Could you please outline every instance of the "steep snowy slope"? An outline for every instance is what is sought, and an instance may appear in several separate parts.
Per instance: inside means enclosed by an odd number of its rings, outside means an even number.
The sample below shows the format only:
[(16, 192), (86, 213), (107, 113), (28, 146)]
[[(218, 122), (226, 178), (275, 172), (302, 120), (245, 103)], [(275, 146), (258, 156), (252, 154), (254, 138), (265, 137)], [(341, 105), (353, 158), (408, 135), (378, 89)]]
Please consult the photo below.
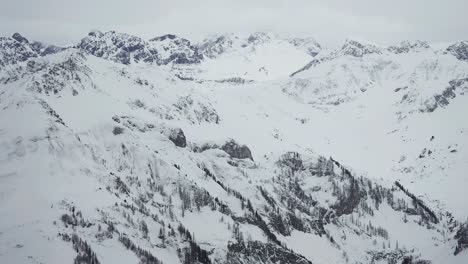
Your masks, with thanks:
[[(467, 125), (461, 113), (466, 112), (466, 63), (448, 51), (432, 51), (424, 45), (410, 44), (388, 49), (348, 43), (344, 49), (316, 56), (321, 62), (290, 77), (286, 77), (313, 59), (309, 45), (316, 42), (272, 40), (269, 34), (261, 34), (243, 51), (236, 47), (218, 52), (171, 35), (146, 41), (124, 34), (93, 32), (77, 46), (53, 54), (20, 59), (0, 70), (0, 263), (61, 263), (74, 260), (78, 263), (382, 263), (467, 263), (468, 225), (462, 190), (467, 187)], [(288, 58), (286, 65), (270, 63), (273, 75), (259, 75), (253, 70), (264, 64), (275, 47), (288, 49), (276, 59)], [(253, 82), (219, 81), (232, 77), (258, 80)], [(250, 59), (235, 64), (234, 57), (241, 52)], [(250, 78), (237, 76), (245, 67)], [(233, 76), (221, 70), (231, 65)]]
[[(391, 47), (387, 49), (366, 46), (349, 40), (342, 48), (311, 62), (283, 86), (283, 92), (301, 102), (306, 103), (329, 112), (325, 115), (332, 120), (340, 120), (332, 130), (324, 124), (325, 130), (321, 134), (332, 139), (335, 147), (329, 146), (323, 147), (330, 149), (334, 148), (347, 163), (356, 168), (364, 168), (372, 176), (402, 180), (418, 193), (427, 194), (428, 198), (444, 203), (457, 212), (461, 219), (468, 217), (464, 195), (468, 180), (464, 172), (468, 167), (468, 155), (466, 151), (468, 124), (461, 113), (466, 112), (468, 84), (468, 64), (451, 53), (432, 49), (428, 44), (403, 42), (399, 48)], [(350, 133), (340, 133), (344, 130), (353, 131)], [(349, 54), (351, 44), (355, 49)], [(342, 148), (343, 144), (350, 146)]]

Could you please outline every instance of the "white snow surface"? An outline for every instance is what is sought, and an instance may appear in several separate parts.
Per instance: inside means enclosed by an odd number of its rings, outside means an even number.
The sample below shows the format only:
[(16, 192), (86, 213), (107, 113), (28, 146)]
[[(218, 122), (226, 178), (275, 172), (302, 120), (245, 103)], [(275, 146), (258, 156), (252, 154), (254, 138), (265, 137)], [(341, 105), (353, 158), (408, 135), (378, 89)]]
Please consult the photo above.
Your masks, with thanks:
[[(235, 230), (237, 226), (245, 240), (272, 243), (260, 227), (246, 220), (249, 214), (239, 198), (229, 192), (201, 169), (206, 168), (224, 185), (246, 197), (285, 247), (314, 263), (379, 263), (368, 251), (391, 252), (399, 247), (415, 257), (438, 263), (468, 263), (468, 250), (455, 255), (457, 229), (451, 230), (452, 220), (462, 224), (468, 217), (468, 118), (468, 80), (457, 86), (445, 104), (438, 104), (451, 81), (468, 79), (468, 63), (443, 50), (420, 47), (398, 54), (381, 47), (372, 47), (374, 52), (355, 57), (339, 50), (318, 49), (315, 41), (282, 39), (274, 35), (257, 33), (255, 40), (229, 35), (231, 43), (221, 54), (210, 53), (199, 63), (158, 65), (142, 62), (125, 65), (106, 58), (100, 58), (75, 48), (9, 65), (0, 69), (0, 263), (62, 263), (72, 261), (78, 255), (71, 242), (62, 238), (63, 234), (75, 234), (88, 243), (101, 263), (139, 263), (143, 260), (118, 241), (123, 234), (139, 247), (150, 252), (164, 263), (184, 263), (177, 250), (185, 248), (188, 242), (177, 230), (179, 223), (188, 229), (201, 248), (207, 251), (212, 263), (228, 263), (228, 246), (236, 241)], [(357, 208), (350, 214), (344, 214), (325, 226), (327, 236), (293, 229), (289, 235), (284, 235), (272, 228), (267, 202), (258, 189), (263, 188), (276, 199), (281, 213), (289, 210), (279, 202), (281, 190), (289, 180), (275, 162), (287, 151), (295, 151), (313, 162), (320, 156), (331, 157), (348, 167), (357, 178), (362, 176), (376, 184), (395, 191), (395, 195), (411, 205), (411, 200), (393, 185), (396, 180), (419, 198), (440, 217), (440, 222), (429, 227), (418, 224), (419, 216), (406, 214), (383, 203), (370, 216)], [(330, 208), (337, 202), (330, 179), (310, 175), (305, 171), (291, 174), (320, 205)], [(200, 152), (193, 148), (207, 142), (225, 142), (230, 138), (250, 148), (253, 159), (237, 159), (220, 149), (211, 149)], [(207, 205), (185, 209), (182, 192), (190, 193), (200, 189), (229, 207), (229, 215)], [(187, 141), (187, 147), (177, 147), (164, 132), (169, 128), (181, 128)], [(70, 214), (78, 209), (90, 227), (68, 225), (61, 220), (63, 214)], [(388, 231), (388, 238), (360, 233), (369, 222)], [(140, 224), (143, 219), (150, 232), (145, 236)], [(319, 62), (289, 77), (313, 60)], [(118, 230), (106, 235), (110, 223)], [(246, 82), (220, 81), (239, 77)], [(320, 53), (313, 58), (307, 45)], [(125, 183), (127, 191), (116, 183), (118, 178)], [(133, 210), (132, 206), (147, 209), (149, 213)], [(170, 225), (177, 235), (169, 236)], [(164, 230), (165, 238), (160, 237), (160, 230)]]

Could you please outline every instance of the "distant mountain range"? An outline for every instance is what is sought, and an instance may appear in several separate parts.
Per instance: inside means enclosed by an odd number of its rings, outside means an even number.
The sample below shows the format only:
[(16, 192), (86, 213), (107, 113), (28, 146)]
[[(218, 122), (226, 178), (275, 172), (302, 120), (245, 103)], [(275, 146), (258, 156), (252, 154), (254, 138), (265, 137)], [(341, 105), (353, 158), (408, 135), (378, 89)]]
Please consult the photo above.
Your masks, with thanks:
[(30, 40), (17, 33), (10, 37), (0, 37), (0, 263), (194, 263), (261, 264), (285, 263), (468, 263), (468, 202), (465, 193), (468, 188), (468, 95), (468, 41), (460, 41), (441, 48), (423, 41), (406, 41), (388, 47), (352, 40), (335, 49), (327, 48), (312, 38), (294, 38), (260, 32), (245, 35), (227, 34), (212, 36), (198, 43), (170, 34), (146, 40), (125, 33), (92, 31), (74, 46), (61, 47)]

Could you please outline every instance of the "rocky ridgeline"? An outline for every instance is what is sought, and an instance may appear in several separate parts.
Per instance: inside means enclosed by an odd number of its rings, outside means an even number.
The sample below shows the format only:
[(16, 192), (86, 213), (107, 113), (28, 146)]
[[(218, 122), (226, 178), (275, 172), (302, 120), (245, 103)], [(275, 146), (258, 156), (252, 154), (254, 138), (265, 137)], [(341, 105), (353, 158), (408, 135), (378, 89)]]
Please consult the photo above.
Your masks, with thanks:
[(49, 45), (36, 41), (31, 42), (20, 34), (15, 32), (11, 37), (0, 37), (0, 67), (5, 67), (6, 65), (10, 65), (25, 61), (29, 59), (47, 55), (57, 53), (65, 49), (65, 48), (53, 45)]
[[(290, 75), (293, 76), (308, 69), (312, 68), (321, 63), (333, 60), (344, 56), (348, 56), (356, 58), (362, 58), (368, 55), (378, 55), (403, 54), (413, 52), (418, 52), (426, 50), (431, 48), (427, 42), (423, 41), (402, 41), (401, 43), (387, 47), (381, 47), (373, 44), (360, 42), (355, 40), (347, 39), (343, 45), (339, 48), (323, 55), (313, 59), (313, 60), (302, 68), (295, 72)], [(456, 50), (463, 50), (463, 48), (460, 48)], [(452, 53), (456, 56), (456, 53)]]
[[(341, 262), (381, 263), (425, 263), (418, 248), (398, 248), (396, 232), (390, 225), (396, 223), (415, 229), (421, 228), (429, 235), (452, 246), (456, 255), (463, 254), (468, 246), (467, 224), (453, 223), (447, 228), (445, 217), (399, 183), (388, 187), (359, 175), (333, 158), (311, 156), (292, 151), (253, 160), (256, 150), (231, 139), (205, 143), (188, 138), (182, 129), (173, 125), (208, 124), (214, 126), (223, 122), (209, 100), (201, 100), (195, 93), (185, 96), (176, 94), (164, 113), (154, 106), (148, 105), (142, 97), (128, 99), (129, 113), (114, 115), (103, 123), (106, 129), (74, 133), (67, 125), (66, 112), (54, 107), (65, 90), (76, 96), (84, 89), (92, 90), (92, 64), (86, 64), (90, 55), (120, 63), (119, 70), (105, 72), (117, 78), (126, 75), (130, 89), (154, 90), (157, 83), (126, 71), (128, 64), (145, 63), (149, 65), (182, 64), (197, 64), (207, 58), (213, 58), (238, 47), (249, 49), (273, 41), (272, 35), (257, 33), (245, 38), (219, 37), (198, 46), (174, 35), (166, 35), (146, 41), (135, 36), (112, 32), (92, 32), (77, 46), (66, 50), (50, 48), (51, 52), (64, 52), (50, 61), (30, 59), (47, 55), (47, 46), (31, 43), (19, 34), (0, 40), (6, 48), (2, 54), (2, 65), (13, 65), (6, 77), (0, 76), (0, 83), (13, 86), (25, 79), (29, 89), (44, 111), (57, 125), (47, 131), (49, 152), (57, 145), (67, 153), (79, 148), (83, 161), (83, 172), (98, 180), (93, 192), (106, 192), (111, 202), (98, 208), (101, 199), (93, 200), (92, 209), (84, 208), (92, 216), (85, 216), (72, 205), (56, 218), (60, 223), (53, 223), (63, 241), (70, 242), (76, 253), (75, 263), (99, 263), (103, 252), (101, 247), (112, 240), (123, 245), (118, 250), (127, 251), (138, 258), (141, 263), (161, 263), (159, 252), (171, 253), (182, 263), (227, 263), (231, 264), (252, 263), (310, 263), (288, 240), (299, 234), (315, 239), (338, 254)], [(334, 56), (348, 56), (355, 60), (390, 52), (401, 54), (429, 48), (424, 42), (406, 42), (388, 49), (349, 40)], [(185, 217), (207, 217), (216, 217), (216, 222), (229, 237), (222, 244), (216, 239), (195, 237), (194, 226), (184, 226)], [(465, 92), (468, 80), (456, 78), (441, 95), (435, 95), (436, 107), (443, 107), (460, 92)], [(69, 145), (60, 130), (68, 131), (77, 137)], [(293, 44), (305, 48), (312, 42), (296, 39)], [(347, 256), (357, 245), (365, 245), (362, 252)], [(218, 82), (245, 84), (244, 79), (234, 79)], [(378, 217), (383, 214), (392, 218), (392, 224)], [(155, 117), (165, 114), (159, 119), (143, 119), (148, 114)], [(186, 122), (169, 124), (163, 123), (170, 120)], [(144, 143), (156, 141), (154, 147)], [(57, 155), (57, 161), (61, 162), (61, 155)]]
[[(244, 38), (232, 35), (221, 35), (205, 39), (199, 43), (193, 44), (187, 39), (171, 34), (156, 37), (147, 41), (139, 37), (113, 31), (104, 32), (92, 31), (74, 47), (84, 51), (89, 54), (123, 64), (140, 63), (146, 63), (159, 65), (176, 64), (198, 64), (206, 58), (215, 58), (224, 53), (242, 49), (255, 50), (256, 46), (266, 44), (273, 41), (284, 41), (300, 49), (306, 50), (311, 56), (315, 56), (322, 48), (313, 38), (290, 38), (282, 39), (277, 35), (266, 33), (254, 33)], [(0, 66), (10, 65), (32, 58), (60, 52), (66, 48), (46, 44), (39, 42), (31, 42), (16, 32), (12, 37), (6, 37), (0, 38), (0, 46), (2, 50), (0, 60)]]
[(452, 100), (458, 95), (462, 95), (468, 91), (468, 78), (464, 78), (462, 79), (457, 79), (450, 81), (448, 86), (439, 94), (435, 94), (433, 97), (426, 100), (424, 104), (425, 108), (420, 111), (424, 112), (432, 112), (439, 108), (445, 108), (450, 102)]
[[(257, 46), (276, 41), (283, 41), (307, 52), (313, 58), (322, 51), (321, 45), (311, 38), (282, 38), (274, 34), (259, 32), (251, 34), (246, 37), (241, 37), (234, 35), (219, 35), (204, 39), (199, 43), (193, 44), (187, 39), (171, 34), (153, 38), (147, 41), (139, 37), (113, 31), (104, 32), (92, 31), (84, 38), (75, 47), (95, 56), (123, 64), (140, 63), (147, 63), (159, 65), (176, 64), (197, 64), (208, 58), (214, 59), (222, 54), (238, 50), (255, 50)], [(302, 69), (292, 74), (308, 69), (321, 62), (342, 56), (361, 57), (372, 54), (383, 54), (387, 53), (398, 54), (421, 51), (430, 48), (429, 43), (422, 41), (404, 41), (397, 45), (390, 46), (386, 48), (353, 40), (346, 40), (342, 47), (314, 59)], [(35, 41), (31, 42), (17, 32), (10, 37), (0, 37), (0, 66), (2, 67), (33, 58), (60, 52), (68, 48), (49, 45)], [(468, 45), (466, 41), (460, 41), (448, 47), (445, 52), (449, 53), (461, 60), (468, 60)]]
[(404, 41), (397, 45), (391, 46), (386, 49), (389, 51), (396, 54), (407, 53), (414, 51), (424, 50), (430, 48), (430, 46), (427, 42), (417, 40), (419, 41)]
[(119, 33), (112, 31), (103, 33), (99, 31), (94, 31), (89, 33), (87, 37), (83, 38), (78, 46), (81, 49), (95, 56), (107, 59), (123, 64), (140, 63), (138, 62), (151, 63), (159, 65), (165, 65), (169, 63), (182, 64), (199, 63), (204, 57), (198, 53), (198, 48), (191, 45), (187, 39), (180, 38), (174, 35), (167, 35), (159, 37), (146, 41), (138, 37), (123, 33)]

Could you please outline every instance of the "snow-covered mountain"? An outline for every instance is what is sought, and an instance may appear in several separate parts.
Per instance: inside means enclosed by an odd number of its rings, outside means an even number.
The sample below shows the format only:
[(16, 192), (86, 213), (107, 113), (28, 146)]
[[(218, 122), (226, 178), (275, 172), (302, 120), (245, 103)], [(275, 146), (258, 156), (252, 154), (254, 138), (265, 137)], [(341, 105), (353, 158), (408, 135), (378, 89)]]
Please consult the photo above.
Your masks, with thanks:
[(466, 263), (468, 259), (468, 201), (464, 193), (468, 186), (468, 123), (464, 114), (468, 111), (468, 45), (464, 40), (439, 49), (423, 41), (407, 42), (387, 47), (348, 39), (339, 49), (326, 49), (311, 38), (289, 38), (270, 33), (255, 33), (245, 36), (229, 34), (210, 37), (198, 43), (170, 34), (148, 40), (122, 33), (93, 31), (72, 47), (58, 47), (31, 41), (18, 34), (0, 40), (0, 263), (194, 263)]

